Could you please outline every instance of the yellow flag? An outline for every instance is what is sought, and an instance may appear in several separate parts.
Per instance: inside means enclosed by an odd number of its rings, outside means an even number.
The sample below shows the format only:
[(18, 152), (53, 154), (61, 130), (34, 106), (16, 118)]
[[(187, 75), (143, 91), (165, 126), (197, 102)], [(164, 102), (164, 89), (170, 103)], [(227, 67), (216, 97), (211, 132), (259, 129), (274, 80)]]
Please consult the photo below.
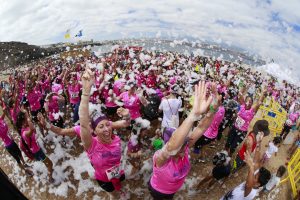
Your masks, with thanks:
[(70, 33), (67, 33), (64, 35), (65, 39), (69, 39), (70, 37)]
[(69, 39), (70, 37), (70, 30), (68, 29), (65, 34), (64, 37), (65, 39)]

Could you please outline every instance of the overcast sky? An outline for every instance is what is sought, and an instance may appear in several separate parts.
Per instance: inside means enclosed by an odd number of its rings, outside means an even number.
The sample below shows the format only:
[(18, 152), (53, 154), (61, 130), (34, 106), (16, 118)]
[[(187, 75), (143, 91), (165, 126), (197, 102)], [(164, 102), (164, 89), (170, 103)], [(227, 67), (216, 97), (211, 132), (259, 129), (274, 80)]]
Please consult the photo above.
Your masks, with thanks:
[[(272, 58), (280, 64), (284, 73), (290, 73), (294, 78), (300, 74), (300, 67), (298, 67), (298, 60), (300, 56), (300, 0), (218, 0), (183, 0), (179, 1), (173, 0), (153, 0), (149, 1), (137, 0), (90, 0), (86, 1), (72, 0), (0, 0), (0, 41), (21, 41), (33, 44), (47, 44), (66, 41), (63, 36), (68, 28), (73, 37), (80, 29), (84, 30), (82, 39), (102, 40), (135, 37), (186, 37), (190, 36), (209, 41), (221, 42), (237, 46), (260, 55), (265, 59)], [(287, 72), (289, 68), (293, 68), (293, 72)]]

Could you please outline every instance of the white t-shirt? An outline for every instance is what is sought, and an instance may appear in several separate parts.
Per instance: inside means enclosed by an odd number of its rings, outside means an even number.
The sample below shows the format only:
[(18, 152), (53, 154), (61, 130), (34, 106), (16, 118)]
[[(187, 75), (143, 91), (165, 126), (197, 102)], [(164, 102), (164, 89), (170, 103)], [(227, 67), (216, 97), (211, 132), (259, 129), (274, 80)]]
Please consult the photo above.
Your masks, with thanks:
[(269, 191), (275, 186), (279, 185), (280, 181), (280, 177), (277, 177), (276, 174), (277, 173), (273, 174), (271, 178), (266, 185), (266, 189)]
[(274, 143), (273, 142), (269, 142), (269, 144), (268, 148), (265, 153), (266, 153), (267, 157), (270, 158), (271, 158), (272, 154), (276, 152), (278, 152), (278, 147), (274, 145)]
[[(182, 104), (182, 103), (181, 99), (168, 99), (164, 98), (161, 102), (160, 106), (159, 107), (160, 110), (163, 110), (163, 114), (162, 127), (172, 127), (177, 128), (179, 125), (179, 114), (178, 110), (181, 108)], [(176, 117), (176, 124), (174, 125), (172, 125), (172, 115), (175, 115)]]
[(245, 187), (245, 183), (247, 182), (244, 182), (229, 192), (220, 199), (221, 200), (253, 200), (255, 197), (258, 191), (258, 189), (252, 189), (250, 193), (245, 197), (244, 198)]

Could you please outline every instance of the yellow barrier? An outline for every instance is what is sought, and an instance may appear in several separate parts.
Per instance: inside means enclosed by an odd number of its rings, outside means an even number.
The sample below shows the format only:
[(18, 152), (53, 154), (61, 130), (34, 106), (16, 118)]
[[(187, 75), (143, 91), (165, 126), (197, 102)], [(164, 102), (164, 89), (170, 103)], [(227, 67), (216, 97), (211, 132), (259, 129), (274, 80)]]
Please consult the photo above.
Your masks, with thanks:
[(285, 122), (287, 118), (287, 113), (283, 107), (282, 109), (282, 106), (272, 98), (273, 99), (267, 99), (265, 100), (263, 105), (261, 106), (260, 107), (258, 112), (260, 113), (258, 120), (260, 119), (264, 119), (268, 121), (269, 123), (269, 127), (270, 131), (274, 133), (275, 136), (279, 135), (281, 132), (283, 128)]
[(287, 169), (288, 173), (288, 177), (281, 181), (280, 184), (281, 184), (287, 181), (288, 180), (290, 180), (290, 182), (293, 194), (293, 198), (296, 198), (298, 193), (300, 190), (300, 149), (298, 148), (296, 152), (294, 154), (291, 159), (288, 163)]

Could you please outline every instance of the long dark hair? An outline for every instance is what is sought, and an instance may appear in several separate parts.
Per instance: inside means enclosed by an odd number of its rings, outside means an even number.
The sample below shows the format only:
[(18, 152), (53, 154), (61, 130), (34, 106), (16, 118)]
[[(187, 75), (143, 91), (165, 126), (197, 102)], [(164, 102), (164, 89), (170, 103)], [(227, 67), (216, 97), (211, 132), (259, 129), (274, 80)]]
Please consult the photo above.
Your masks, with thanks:
[[(24, 121), (25, 119), (26, 121), (26, 117), (25, 113), (21, 112), (19, 112), (17, 116), (16, 129), (17, 127), (17, 133), (20, 135), (21, 141), (23, 145), (26, 149), (26, 151), (27, 149), (30, 153), (31, 151), (29, 147), (25, 141), (22, 136), (22, 128)], [(30, 137), (29, 139), (31, 139)]]

